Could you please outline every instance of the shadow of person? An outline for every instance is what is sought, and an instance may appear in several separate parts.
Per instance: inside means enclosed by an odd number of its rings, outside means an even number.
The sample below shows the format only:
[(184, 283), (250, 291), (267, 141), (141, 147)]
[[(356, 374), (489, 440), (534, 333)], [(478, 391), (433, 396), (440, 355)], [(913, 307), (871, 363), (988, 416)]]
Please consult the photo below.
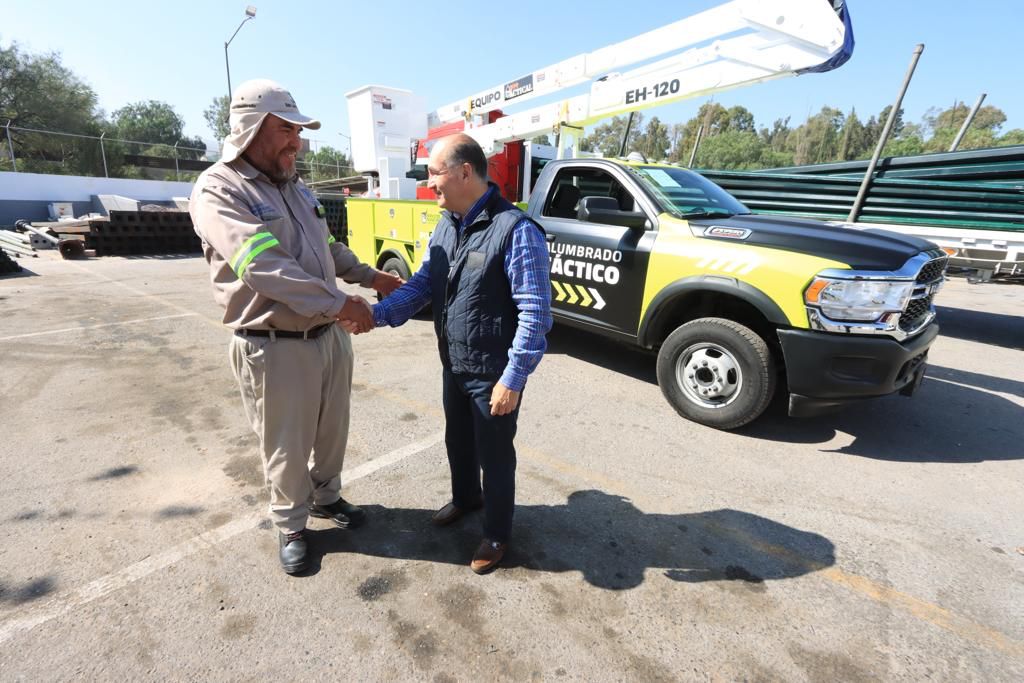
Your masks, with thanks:
[[(728, 509), (678, 514), (654, 514), (642, 512), (626, 498), (594, 490), (573, 491), (564, 505), (517, 505), (513, 540), (502, 566), (533, 572), (579, 572), (590, 585), (609, 590), (631, 589), (642, 584), (647, 569), (661, 569), (666, 577), (679, 582), (742, 581), (755, 590), (764, 590), (763, 582), (800, 576), (835, 564), (834, 545), (827, 539), (812, 532), (799, 530), (755, 514)], [(466, 565), (481, 538), (479, 515), (470, 515), (448, 528), (435, 528), (428, 523), (433, 510), (367, 506), (372, 524), (353, 533), (336, 530), (311, 532), (312, 574), (319, 568), (323, 554), (342, 552), (397, 559)]]

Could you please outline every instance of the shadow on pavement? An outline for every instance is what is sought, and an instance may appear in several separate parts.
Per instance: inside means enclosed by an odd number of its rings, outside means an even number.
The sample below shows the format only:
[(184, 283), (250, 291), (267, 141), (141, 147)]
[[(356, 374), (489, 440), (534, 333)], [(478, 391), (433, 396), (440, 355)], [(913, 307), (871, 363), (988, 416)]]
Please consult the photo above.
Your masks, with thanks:
[[(711, 581), (742, 581), (750, 590), (763, 591), (765, 582), (797, 577), (835, 564), (834, 544), (818, 534), (797, 529), (754, 514), (728, 509), (682, 514), (646, 514), (627, 499), (592, 489), (573, 492), (564, 505), (517, 505), (513, 541), (501, 566), (539, 572), (580, 572), (590, 585), (609, 590), (631, 589), (643, 583), (646, 569), (660, 569), (671, 580), (688, 583)], [(352, 553), (396, 559), (424, 561), (466, 566), (482, 537), (480, 513), (471, 514), (449, 527), (437, 529), (428, 522), (434, 510), (365, 506), (371, 523), (356, 531), (327, 530), (311, 532), (312, 567), (308, 573), (315, 574), (325, 553)]]
[(1024, 316), (1004, 314), (937, 306), (937, 320), (940, 325), (940, 336), (955, 338), (1013, 349), (1024, 350)]
[(654, 353), (607, 338), (597, 334), (576, 329), (563, 325), (557, 325), (547, 334), (548, 348), (545, 355), (566, 355), (586, 363), (611, 370), (651, 384), (657, 384), (656, 367), (656, 357)]
[(0, 282), (27, 277), (36, 277), (39, 275), (27, 267), (26, 267), (23, 260), (17, 261), (21, 266), (21, 270), (14, 272), (0, 274)]
[(937, 366), (929, 366), (925, 381), (912, 398), (893, 396), (850, 404), (837, 414), (811, 418), (791, 419), (775, 412), (736, 432), (751, 437), (789, 443), (827, 443), (840, 432), (851, 435), (854, 440), (848, 445), (829, 451), (889, 461), (914, 462), (960, 463), (1024, 459), (1024, 442), (1021, 438), (1021, 423), (1024, 412), (1018, 403), (991, 391), (1024, 398), (1024, 382)]

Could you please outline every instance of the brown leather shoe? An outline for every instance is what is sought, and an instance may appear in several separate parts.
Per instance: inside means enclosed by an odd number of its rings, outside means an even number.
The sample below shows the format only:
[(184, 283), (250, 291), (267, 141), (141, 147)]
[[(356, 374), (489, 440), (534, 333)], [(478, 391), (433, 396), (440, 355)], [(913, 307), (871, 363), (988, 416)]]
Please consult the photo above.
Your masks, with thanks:
[(478, 574), (485, 574), (493, 570), (501, 561), (506, 551), (507, 547), (507, 543), (499, 543), (484, 539), (474, 555), (470, 565), (471, 570)]
[(456, 521), (469, 512), (479, 509), (483, 506), (483, 502), (479, 501), (468, 508), (462, 508), (455, 506), (453, 502), (449, 502), (433, 515), (431, 521), (436, 526), (446, 526)]

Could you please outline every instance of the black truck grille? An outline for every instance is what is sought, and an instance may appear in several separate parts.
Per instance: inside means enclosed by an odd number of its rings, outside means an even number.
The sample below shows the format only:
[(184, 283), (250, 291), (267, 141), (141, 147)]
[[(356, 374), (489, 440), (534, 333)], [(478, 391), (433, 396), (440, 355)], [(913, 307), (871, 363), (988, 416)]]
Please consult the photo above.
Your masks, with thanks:
[(912, 299), (907, 306), (899, 321), (899, 328), (904, 332), (911, 332), (921, 325), (930, 312), (933, 296), (929, 294), (926, 298)]
[[(931, 312), (934, 295), (934, 291), (930, 291), (933, 284), (942, 281), (948, 261), (948, 256), (942, 255), (927, 262), (921, 269), (916, 278), (915, 297), (909, 301), (899, 321), (899, 329), (906, 333), (911, 333), (917, 330), (925, 321)], [(927, 295), (922, 296), (926, 291)]]
[(932, 260), (926, 263), (920, 271), (916, 279), (916, 283), (921, 284), (928, 284), (941, 278), (945, 271), (948, 261), (948, 257), (945, 256)]

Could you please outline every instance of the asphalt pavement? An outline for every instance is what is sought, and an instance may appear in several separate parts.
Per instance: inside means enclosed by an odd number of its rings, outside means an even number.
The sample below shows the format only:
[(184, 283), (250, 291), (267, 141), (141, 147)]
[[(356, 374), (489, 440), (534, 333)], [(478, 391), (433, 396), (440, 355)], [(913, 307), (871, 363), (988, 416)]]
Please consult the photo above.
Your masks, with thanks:
[(0, 548), (0, 679), (7, 681), (127, 680), (574, 681), (725, 681), (1024, 680), (1024, 286), (951, 280), (938, 297), (942, 333), (931, 351), (929, 374), (916, 395), (861, 402), (836, 415), (791, 420), (778, 401), (762, 419), (736, 432), (717, 431), (679, 419), (658, 390), (652, 356), (591, 335), (556, 326), (548, 353), (528, 385), (519, 422), (517, 510), (512, 550), (496, 573), (477, 577), (467, 566), (481, 535), (478, 514), (442, 530), (429, 526), (429, 515), (449, 499), (438, 360), (432, 325), (426, 318), (354, 338), (356, 368), (343, 494), (371, 515), (366, 527), (346, 532), (312, 519), (314, 566), (304, 576), (288, 577), (278, 567), (276, 534), (269, 526), (262, 470), (227, 361), (227, 340), (201, 258), (107, 258), (68, 262), (46, 254), (22, 261), (26, 275), (0, 278), (0, 515), (7, 533)]

